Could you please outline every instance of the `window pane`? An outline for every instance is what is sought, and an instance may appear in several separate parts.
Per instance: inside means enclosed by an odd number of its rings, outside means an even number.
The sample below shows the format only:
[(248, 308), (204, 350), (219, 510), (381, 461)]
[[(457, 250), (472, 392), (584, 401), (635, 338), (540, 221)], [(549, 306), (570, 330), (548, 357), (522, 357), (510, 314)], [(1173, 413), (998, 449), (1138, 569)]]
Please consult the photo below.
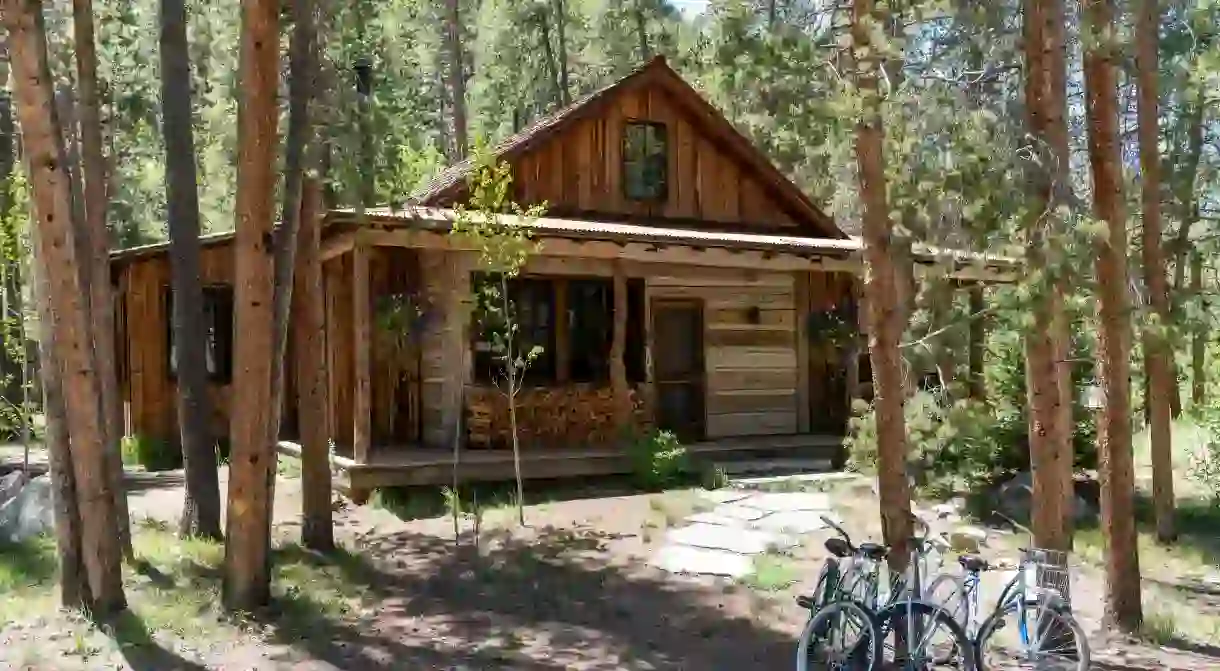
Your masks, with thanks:
[(627, 197), (633, 200), (664, 200), (667, 196), (667, 145), (666, 128), (664, 124), (635, 122), (626, 124), (624, 136), (623, 159), (624, 190)]

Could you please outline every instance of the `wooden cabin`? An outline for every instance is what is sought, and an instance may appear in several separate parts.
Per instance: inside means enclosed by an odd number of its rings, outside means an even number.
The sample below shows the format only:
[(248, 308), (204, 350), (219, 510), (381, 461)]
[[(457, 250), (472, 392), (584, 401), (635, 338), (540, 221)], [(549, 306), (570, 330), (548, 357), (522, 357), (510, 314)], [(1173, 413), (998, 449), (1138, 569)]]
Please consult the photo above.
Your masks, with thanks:
[[(515, 200), (524, 205), (546, 202), (546, 215), (531, 225), (540, 247), (510, 286), (524, 343), (541, 346), (517, 399), (527, 477), (621, 472), (629, 468), (621, 438), (655, 428), (673, 431), (698, 451), (811, 451), (833, 459), (848, 415), (845, 356), (811, 330), (819, 315), (852, 314), (853, 283), (859, 270), (860, 241), (850, 238), (660, 57), (632, 74), (515, 134), (493, 150), (513, 167)], [(404, 209), (328, 212), (321, 238), (325, 295), (294, 298), (325, 302), (328, 387), (328, 428), (353, 488), (449, 482), (453, 438), (461, 438), (464, 478), (500, 478), (512, 475), (506, 399), (494, 383), (496, 368), (471, 307), (471, 289), (480, 276), (478, 254), (451, 231), (455, 206), (464, 202), (473, 165), (467, 161), (441, 172)], [(176, 423), (168, 313), (169, 267), (164, 244), (114, 254), (119, 293), (120, 367), (130, 432), (173, 441)], [(241, 396), (227, 385), (232, 367), (232, 255), (229, 235), (205, 240), (204, 279), (216, 429), (227, 434), (228, 406)], [(969, 281), (1010, 272), (1012, 267), (965, 260), (950, 271)], [(924, 253), (920, 263), (941, 262)]]

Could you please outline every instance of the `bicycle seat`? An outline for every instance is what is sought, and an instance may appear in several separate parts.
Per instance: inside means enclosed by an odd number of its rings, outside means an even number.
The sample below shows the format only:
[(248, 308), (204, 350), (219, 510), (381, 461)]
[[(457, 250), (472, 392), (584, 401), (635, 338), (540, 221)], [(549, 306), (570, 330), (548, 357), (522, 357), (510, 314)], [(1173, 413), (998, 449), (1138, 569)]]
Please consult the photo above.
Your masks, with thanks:
[(847, 542), (843, 539), (838, 537), (834, 537), (825, 541), (824, 545), (829, 552), (839, 558), (848, 558), (851, 554), (851, 549)]
[(817, 606), (814, 597), (806, 595), (798, 595), (796, 598), (797, 605), (810, 611), (816, 610)]
[(968, 554), (959, 557), (959, 563), (966, 571), (975, 572), (987, 571), (990, 567), (987, 561), (978, 555)]
[(888, 548), (881, 544), (865, 542), (859, 545), (859, 551), (862, 555), (871, 560), (879, 561), (885, 558), (888, 554)]

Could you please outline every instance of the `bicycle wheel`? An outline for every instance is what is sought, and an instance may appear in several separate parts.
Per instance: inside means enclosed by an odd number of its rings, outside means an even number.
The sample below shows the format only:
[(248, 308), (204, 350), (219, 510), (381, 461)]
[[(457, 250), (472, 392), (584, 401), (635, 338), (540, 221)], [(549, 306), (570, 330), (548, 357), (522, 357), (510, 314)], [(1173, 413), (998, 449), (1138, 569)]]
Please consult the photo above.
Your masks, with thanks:
[(975, 647), (962, 627), (950, 613), (935, 605), (921, 601), (900, 601), (890, 605), (878, 613), (876, 617), (880, 631), (882, 647), (878, 668), (906, 671), (930, 671), (934, 669), (954, 669), (958, 671), (977, 671)]
[(1090, 654), (1086, 637), (1079, 623), (1067, 611), (1046, 607), (1045, 603), (1029, 602), (1014, 602), (990, 616), (980, 628), (976, 644), (980, 671), (1002, 668), (1037, 669), (1041, 671), (1087, 671), (1090, 664)]
[(871, 671), (880, 657), (881, 642), (876, 621), (871, 613), (858, 604), (848, 601), (837, 601), (826, 605), (811, 616), (800, 636), (798, 643), (796, 666), (797, 671)]
[(924, 591), (923, 600), (933, 605), (939, 606), (948, 612), (961, 624), (964, 629), (968, 627), (966, 620), (967, 612), (967, 602), (964, 596), (965, 581), (963, 576), (958, 574), (942, 573), (932, 580)]

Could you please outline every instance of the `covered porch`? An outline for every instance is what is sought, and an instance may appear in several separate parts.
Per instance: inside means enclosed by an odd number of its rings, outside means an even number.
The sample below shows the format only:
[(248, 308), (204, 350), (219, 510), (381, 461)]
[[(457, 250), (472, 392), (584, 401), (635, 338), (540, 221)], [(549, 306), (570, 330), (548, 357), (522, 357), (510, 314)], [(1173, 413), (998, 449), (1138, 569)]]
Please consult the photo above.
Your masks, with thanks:
[[(655, 428), (675, 431), (695, 454), (816, 452), (835, 462), (848, 412), (842, 355), (808, 337), (810, 313), (838, 311), (852, 301), (857, 241), (730, 233), (543, 218), (531, 225), (541, 245), (511, 290), (523, 306), (522, 335), (543, 349), (518, 398), (524, 475), (539, 478), (619, 473), (629, 470), (622, 438)], [(454, 442), (460, 444), (463, 479), (496, 479), (512, 477), (505, 396), (490, 382), (486, 349), (472, 317), (471, 287), (477, 280), (477, 256), (449, 234), (452, 211), (416, 208), (402, 212), (332, 212), (322, 250), (325, 284), (329, 425), (343, 469), (354, 488), (450, 482)], [(998, 277), (1012, 270), (965, 257), (951, 271), (966, 282)]]

